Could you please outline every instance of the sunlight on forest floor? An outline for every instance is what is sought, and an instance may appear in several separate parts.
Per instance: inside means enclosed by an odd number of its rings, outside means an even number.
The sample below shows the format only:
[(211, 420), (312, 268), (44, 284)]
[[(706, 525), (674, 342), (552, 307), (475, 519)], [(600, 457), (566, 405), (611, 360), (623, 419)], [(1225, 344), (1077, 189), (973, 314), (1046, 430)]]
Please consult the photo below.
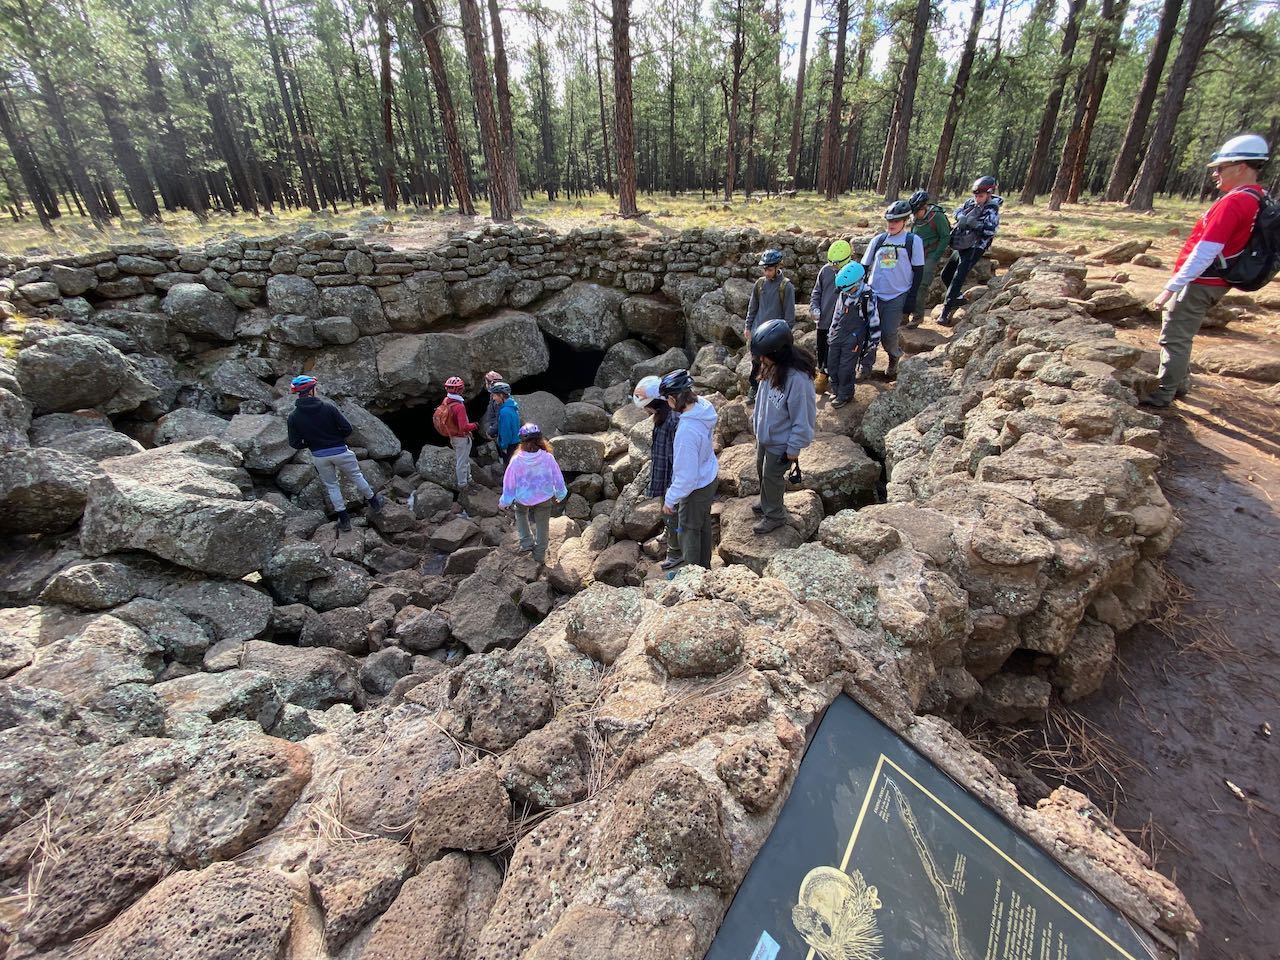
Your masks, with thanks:
[[(166, 215), (162, 224), (149, 226), (132, 219), (99, 232), (85, 218), (63, 215), (50, 235), (33, 218), (0, 224), (0, 254), (33, 256), (90, 252), (114, 244), (166, 239), (184, 248), (235, 235), (266, 236), (321, 229), (380, 236), (401, 246), (431, 246), (448, 233), (465, 231), (488, 221), (486, 217), (464, 218), (449, 210), (404, 209), (390, 213), (377, 207), (340, 209), (340, 213), (291, 210), (265, 216), (214, 214), (203, 224), (187, 212)], [(620, 226), (629, 233), (673, 233), (691, 227), (756, 228), (763, 232), (798, 228), (833, 235), (866, 234), (878, 225), (884, 199), (869, 193), (850, 193), (830, 202), (810, 192), (792, 196), (736, 195), (732, 203), (699, 195), (641, 194), (641, 217), (625, 222), (616, 215), (616, 201), (603, 193), (569, 200), (526, 199), (519, 221), (540, 223), (563, 230), (607, 224)], [(1119, 204), (1089, 202), (1050, 213), (1042, 203), (1028, 207), (1008, 198), (1001, 212), (1005, 236), (1068, 241), (1104, 242), (1131, 236), (1155, 239), (1171, 235), (1184, 236), (1207, 201), (1162, 198), (1153, 214), (1136, 214)], [(963, 198), (950, 198), (944, 204), (950, 212)]]

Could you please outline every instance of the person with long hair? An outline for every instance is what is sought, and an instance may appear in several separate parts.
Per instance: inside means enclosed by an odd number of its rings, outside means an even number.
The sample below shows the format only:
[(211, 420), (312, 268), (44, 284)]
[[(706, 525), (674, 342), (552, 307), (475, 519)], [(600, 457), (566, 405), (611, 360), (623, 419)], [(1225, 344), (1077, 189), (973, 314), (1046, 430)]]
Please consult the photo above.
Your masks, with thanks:
[[(674, 441), (681, 415), (674, 410), (660, 394), (661, 377), (647, 375), (638, 382), (633, 393), (632, 401), (654, 421), (651, 442), (651, 468), (645, 494), (651, 498), (664, 497), (672, 481), (674, 458)], [(666, 558), (660, 564), (661, 570), (668, 571), (682, 563), (681, 542), (676, 514), (664, 515), (666, 547)]]
[(758, 326), (751, 339), (750, 351), (760, 364), (760, 383), (767, 388), (754, 407), (752, 423), (756, 439), (757, 469), (761, 490), (759, 504), (752, 508), (761, 516), (752, 529), (755, 535), (763, 535), (786, 525), (784, 498), (787, 472), (798, 459), (801, 451), (812, 442), (816, 429), (815, 360), (807, 351), (796, 347), (790, 325), (782, 318)]
[(499, 508), (504, 509), (514, 507), (517, 533), (521, 552), (531, 552), (537, 564), (544, 564), (549, 533), (549, 521), (555, 504), (563, 502), (568, 497), (568, 490), (561, 470), (539, 426), (533, 422), (520, 427), (518, 448), (511, 458), (504, 475), (503, 492), (499, 499)]
[(664, 497), (663, 516), (676, 516), (680, 535), (682, 563), (710, 568), (712, 547), (711, 510), (718, 483), (718, 462), (714, 451), (713, 434), (718, 415), (711, 403), (694, 392), (692, 376), (683, 368), (665, 375), (660, 382), (660, 392), (672, 410), (680, 415), (673, 442), (672, 479)]

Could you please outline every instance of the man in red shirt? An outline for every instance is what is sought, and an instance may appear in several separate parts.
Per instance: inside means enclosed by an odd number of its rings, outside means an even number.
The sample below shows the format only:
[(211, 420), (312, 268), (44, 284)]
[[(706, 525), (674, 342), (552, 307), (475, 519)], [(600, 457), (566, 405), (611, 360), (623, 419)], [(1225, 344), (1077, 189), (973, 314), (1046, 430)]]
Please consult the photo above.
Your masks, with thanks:
[(1177, 259), (1173, 276), (1151, 305), (1164, 311), (1160, 339), (1161, 357), (1158, 388), (1141, 405), (1162, 408), (1187, 392), (1192, 341), (1208, 311), (1220, 301), (1229, 288), (1220, 275), (1228, 260), (1242, 252), (1248, 241), (1261, 204), (1255, 194), (1262, 191), (1257, 175), (1269, 158), (1268, 144), (1259, 135), (1245, 134), (1230, 139), (1214, 154), (1208, 165), (1217, 189), (1225, 194), (1199, 218)]

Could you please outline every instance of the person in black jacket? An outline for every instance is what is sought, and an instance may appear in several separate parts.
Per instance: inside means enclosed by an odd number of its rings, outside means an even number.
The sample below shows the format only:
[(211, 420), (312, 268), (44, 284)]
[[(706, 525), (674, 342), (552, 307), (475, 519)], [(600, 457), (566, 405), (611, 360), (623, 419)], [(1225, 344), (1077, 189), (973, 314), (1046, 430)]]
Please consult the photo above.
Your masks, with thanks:
[(296, 449), (308, 449), (327, 495), (337, 514), (339, 529), (344, 532), (351, 530), (351, 522), (340, 487), (339, 471), (347, 476), (366, 499), (371, 510), (377, 513), (383, 507), (384, 499), (374, 492), (360, 470), (356, 457), (345, 442), (354, 428), (334, 404), (315, 397), (317, 379), (302, 374), (291, 381), (291, 390), (298, 398), (293, 411), (287, 419), (289, 445)]

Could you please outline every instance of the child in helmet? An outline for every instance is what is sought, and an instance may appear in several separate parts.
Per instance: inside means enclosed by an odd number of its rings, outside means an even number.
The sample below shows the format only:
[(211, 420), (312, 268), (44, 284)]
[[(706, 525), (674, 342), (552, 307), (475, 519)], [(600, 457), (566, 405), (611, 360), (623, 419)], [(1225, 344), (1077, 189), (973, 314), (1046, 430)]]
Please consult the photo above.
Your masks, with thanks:
[(786, 515), (783, 504), (787, 472), (798, 459), (800, 452), (812, 442), (816, 427), (816, 399), (812, 381), (815, 375), (815, 362), (809, 352), (795, 347), (792, 330), (785, 320), (776, 319), (757, 327), (750, 343), (751, 355), (759, 360), (761, 381), (765, 386), (764, 396), (757, 399), (752, 424), (756, 438), (757, 470), (761, 488), (760, 501), (755, 510), (761, 517), (753, 527), (753, 533), (763, 535), (786, 525)]
[(504, 510), (514, 506), (517, 533), (521, 551), (531, 553), (539, 565), (545, 562), (550, 517), (555, 503), (563, 502), (569, 496), (563, 474), (537, 424), (531, 423), (518, 428), (518, 450), (514, 452), (504, 474), (503, 492), (499, 499), (499, 507)]
[[(674, 441), (681, 415), (674, 410), (660, 394), (661, 377), (647, 375), (637, 383), (632, 399), (636, 406), (653, 419), (650, 477), (646, 489), (646, 496), (651, 498), (664, 497), (671, 483), (674, 463)], [(664, 515), (667, 558), (659, 565), (665, 572), (682, 563), (679, 529), (676, 514)]]
[(484, 439), (496, 441), (497, 435), (499, 409), (501, 405), (492, 399), (492, 388), (496, 383), (505, 382), (505, 378), (497, 371), (491, 370), (484, 375), (485, 391), (491, 394), (491, 400), (480, 422), (480, 429), (477, 434)]
[[(783, 258), (782, 251), (770, 248), (762, 254), (758, 262), (763, 274), (754, 284), (746, 315), (743, 336), (744, 341), (749, 342), (757, 324), (773, 317), (782, 317), (793, 327), (795, 320), (795, 291), (792, 282), (783, 274), (781, 265)], [(757, 394), (758, 367), (753, 361), (747, 403), (753, 403)]]
[(459, 492), (470, 486), (470, 457), (473, 441), (472, 436), (480, 427), (468, 419), (462, 392), (465, 388), (464, 380), (454, 375), (445, 381), (446, 396), (438, 411), (443, 411), (437, 419), (437, 426), (443, 426), (442, 433), (447, 436), (455, 454), (455, 479)]
[(509, 463), (519, 441), (519, 433), (522, 419), (517, 401), (512, 397), (510, 385), (503, 381), (497, 381), (489, 386), (491, 399), (490, 406), (498, 404), (498, 417), (496, 423), (496, 434), (494, 438), (500, 455), (504, 464)]
[[(881, 326), (884, 347), (889, 359), (885, 373), (886, 380), (896, 380), (897, 367), (902, 351), (898, 341), (898, 334), (904, 311), (915, 302), (922, 276), (925, 260), (923, 240), (906, 228), (912, 212), (908, 201), (898, 200), (884, 211), (886, 229), (869, 243), (861, 262), (870, 271), (867, 283), (876, 298), (876, 307)], [(864, 379), (870, 375), (876, 356), (876, 345), (869, 345), (861, 357), (861, 372)]]
[(838, 292), (835, 285), (835, 276), (851, 260), (852, 248), (847, 240), (839, 239), (831, 243), (827, 251), (827, 262), (820, 270), (811, 293), (810, 306), (810, 315), (817, 325), (817, 367), (826, 381), (829, 331)]
[(711, 561), (711, 509), (718, 483), (718, 463), (713, 446), (713, 432), (718, 416), (710, 402), (696, 395), (693, 389), (693, 379), (686, 369), (680, 369), (666, 375), (660, 383), (659, 391), (673, 411), (681, 415), (674, 437), (672, 479), (664, 498), (664, 516), (676, 515), (680, 533), (682, 562), (709, 568)]
[(877, 300), (864, 283), (865, 269), (860, 263), (850, 262), (837, 275), (836, 284), (839, 291), (829, 335), (829, 370), (833, 407), (842, 407), (853, 399), (857, 370), (861, 356), (878, 344), (880, 337), (880, 324)]

